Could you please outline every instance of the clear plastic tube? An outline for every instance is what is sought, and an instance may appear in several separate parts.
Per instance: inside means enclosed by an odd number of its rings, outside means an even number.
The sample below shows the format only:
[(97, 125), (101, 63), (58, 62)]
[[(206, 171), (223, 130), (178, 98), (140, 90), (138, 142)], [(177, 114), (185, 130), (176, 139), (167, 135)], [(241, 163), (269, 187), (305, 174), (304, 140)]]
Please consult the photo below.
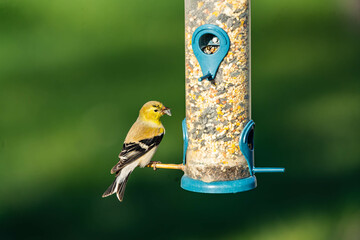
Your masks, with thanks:
[[(239, 137), (246, 124), (251, 118), (250, 104), (250, 0), (185, 0), (185, 23), (186, 103), (186, 122), (188, 133), (188, 145), (186, 157), (185, 174), (189, 177), (206, 182), (236, 180), (250, 176), (248, 165), (239, 148)], [(198, 79), (204, 75), (192, 49), (192, 35), (197, 28), (205, 24), (212, 24), (221, 27), (228, 35), (230, 39), (230, 50), (220, 65), (217, 75), (213, 81), (204, 80), (199, 83)], [(204, 53), (211, 54), (217, 51), (216, 47), (210, 46), (204, 46)]]

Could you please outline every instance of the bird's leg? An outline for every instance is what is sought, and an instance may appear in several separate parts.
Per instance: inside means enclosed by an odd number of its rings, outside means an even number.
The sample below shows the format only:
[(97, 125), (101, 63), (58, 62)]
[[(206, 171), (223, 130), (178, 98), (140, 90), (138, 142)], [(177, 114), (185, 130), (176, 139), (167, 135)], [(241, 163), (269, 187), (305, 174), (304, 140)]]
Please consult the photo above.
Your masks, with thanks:
[(156, 166), (157, 164), (161, 164), (161, 162), (159, 161), (150, 161), (150, 163), (148, 164), (152, 165), (154, 171), (157, 170)]

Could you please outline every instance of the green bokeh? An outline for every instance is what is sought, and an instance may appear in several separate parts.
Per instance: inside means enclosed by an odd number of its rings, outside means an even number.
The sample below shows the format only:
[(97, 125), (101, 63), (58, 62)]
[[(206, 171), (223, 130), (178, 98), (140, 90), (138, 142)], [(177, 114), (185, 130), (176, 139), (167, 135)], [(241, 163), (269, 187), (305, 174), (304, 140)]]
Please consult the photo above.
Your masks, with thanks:
[(142, 169), (136, 170), (130, 178), (123, 203), (119, 203), (116, 197), (102, 199), (101, 195), (112, 181), (109, 170), (115, 163), (126, 133), (137, 116), (139, 108), (148, 100), (159, 100), (172, 108), (173, 116), (162, 120), (168, 132), (154, 159), (166, 163), (180, 163), (182, 156), (181, 122), (184, 117), (184, 36), (183, 1), (147, 0), (65, 0), (39, 1), (0, 0), (0, 239), (137, 239), (315, 239), (358, 239), (360, 235), (360, 174), (360, 15), (354, 13), (356, 1), (314, 1), (256, 0), (252, 2), (252, 117), (257, 124), (255, 140), (257, 166), (284, 166), (288, 171), (284, 174), (257, 174), (259, 188), (252, 191), (233, 195), (211, 195), (192, 193), (182, 190), (179, 185), (181, 175), (179, 171)]

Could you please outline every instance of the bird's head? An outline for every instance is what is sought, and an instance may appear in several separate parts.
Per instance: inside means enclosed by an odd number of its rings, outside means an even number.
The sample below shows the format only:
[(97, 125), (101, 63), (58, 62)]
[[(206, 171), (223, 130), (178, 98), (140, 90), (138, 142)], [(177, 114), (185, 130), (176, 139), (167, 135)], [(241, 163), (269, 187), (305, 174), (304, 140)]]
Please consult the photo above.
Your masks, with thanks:
[(146, 103), (145, 103), (141, 109), (139, 115), (140, 117), (145, 119), (148, 120), (156, 122), (159, 121), (160, 117), (166, 114), (170, 116), (171, 116), (171, 112), (169, 108), (165, 107), (161, 102), (155, 101), (150, 101)]

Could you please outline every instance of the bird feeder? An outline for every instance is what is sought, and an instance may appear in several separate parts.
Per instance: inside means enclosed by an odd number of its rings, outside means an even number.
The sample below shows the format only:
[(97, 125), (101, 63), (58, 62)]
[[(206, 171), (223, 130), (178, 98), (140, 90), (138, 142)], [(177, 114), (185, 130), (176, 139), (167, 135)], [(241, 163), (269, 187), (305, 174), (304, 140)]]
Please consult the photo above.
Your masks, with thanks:
[(250, 11), (250, 0), (185, 0), (185, 54), (186, 98), (186, 117), (183, 122), (184, 148), (183, 165), (175, 167), (184, 170), (184, 175), (181, 180), (181, 188), (191, 191), (206, 193), (234, 193), (249, 190), (255, 188), (257, 184), (255, 174), (261, 172), (284, 172), (284, 168), (255, 168), (254, 163), (254, 123), (251, 119), (251, 78)]

